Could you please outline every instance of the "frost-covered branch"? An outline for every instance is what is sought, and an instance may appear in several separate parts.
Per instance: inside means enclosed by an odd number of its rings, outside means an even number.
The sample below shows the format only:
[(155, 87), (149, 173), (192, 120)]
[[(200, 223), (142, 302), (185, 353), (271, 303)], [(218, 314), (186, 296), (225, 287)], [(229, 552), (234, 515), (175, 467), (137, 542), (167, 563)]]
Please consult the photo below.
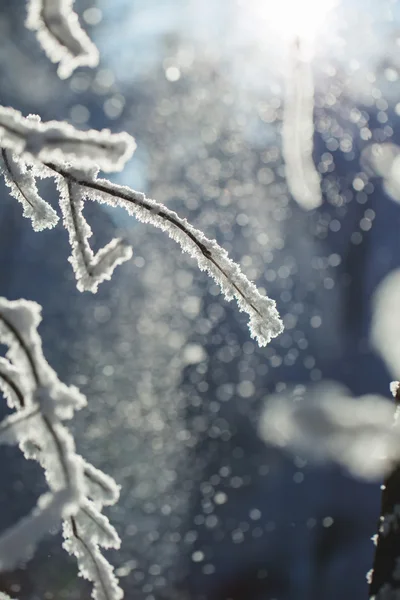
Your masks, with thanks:
[(10, 188), (12, 195), (23, 205), (23, 216), (31, 219), (33, 229), (37, 231), (55, 226), (59, 219), (57, 214), (51, 206), (40, 197), (37, 188), (35, 179), (21, 160), (14, 156), (10, 150), (2, 148), (0, 158), (0, 169), (4, 176), (6, 184)]
[[(71, 205), (71, 195), (75, 189), (80, 189), (80, 200), (87, 198), (111, 205), (125, 208), (129, 214), (134, 216), (143, 223), (148, 223), (164, 231), (173, 239), (180, 244), (182, 250), (189, 253), (197, 262), (200, 269), (208, 272), (220, 287), (227, 301), (236, 298), (240, 310), (247, 312), (250, 317), (249, 327), (252, 337), (256, 338), (261, 346), (265, 345), (282, 331), (282, 325), (273, 300), (261, 295), (254, 284), (241, 272), (240, 267), (229, 258), (227, 252), (214, 241), (207, 238), (202, 232), (195, 228), (186, 220), (156, 201), (146, 198), (144, 194), (99, 178), (93, 173), (91, 177), (85, 177), (47, 162), (45, 166), (60, 175), (67, 183), (63, 183), (61, 189), (61, 199), (66, 225), (69, 230), (73, 253), (71, 260), (79, 282), (87, 275), (88, 254), (86, 248), (86, 238), (80, 239), (78, 234), (86, 229), (82, 219), (81, 210), (77, 215), (76, 221), (80, 223), (79, 227), (75, 226), (71, 215), (66, 213), (66, 207)], [(117, 256), (117, 262), (113, 266), (126, 259), (126, 250), (123, 255)], [(90, 283), (86, 288), (81, 281), (79, 288), (90, 289)], [(104, 252), (112, 243), (99, 252)]]
[(197, 261), (199, 268), (208, 272), (220, 287), (227, 300), (236, 298), (240, 310), (247, 312), (250, 318), (249, 326), (252, 337), (256, 338), (260, 345), (265, 345), (283, 329), (273, 300), (261, 295), (254, 284), (247, 279), (238, 265), (229, 258), (227, 252), (174, 212), (141, 193), (97, 177), (98, 168), (108, 171), (121, 169), (136, 147), (133, 138), (126, 133), (112, 134), (107, 130), (82, 132), (66, 123), (53, 122), (42, 123), (38, 117), (24, 118), (19, 112), (9, 108), (0, 107), (0, 146), (2, 150), (3, 173), (12, 193), (24, 206), (24, 215), (31, 218), (34, 229), (54, 226), (58, 218), (52, 208), (39, 197), (35, 181), (36, 177), (55, 177), (60, 194), (60, 203), (64, 224), (68, 231), (72, 250), (71, 262), (75, 272), (80, 290), (97, 291), (98, 284), (110, 278), (116, 266), (128, 260), (132, 254), (131, 247), (119, 239), (114, 239), (95, 255), (87, 242), (92, 233), (82, 213), (84, 200), (89, 199), (115, 206), (122, 206), (131, 215), (164, 231)]
[(68, 123), (56, 121), (42, 122), (39, 116), (33, 115), (25, 117), (18, 111), (10, 107), (0, 107), (0, 147), (11, 150), (23, 160), (37, 159), (42, 162), (51, 161), (59, 165), (70, 164), (82, 170), (99, 168), (106, 172), (118, 171), (122, 169), (126, 162), (132, 155), (136, 147), (134, 140), (130, 135), (124, 132), (113, 135), (107, 128), (101, 131), (92, 130), (84, 131), (78, 130)]
[(95, 255), (89, 245), (88, 238), (93, 234), (82, 213), (85, 191), (83, 187), (77, 184), (70, 177), (57, 181), (60, 193), (60, 205), (63, 216), (63, 222), (69, 234), (69, 239), (72, 250), (70, 261), (73, 265), (77, 280), (77, 286), (80, 291), (87, 291), (96, 292), (99, 283), (110, 278), (116, 266), (130, 259), (132, 255), (132, 248), (119, 238), (115, 238)]
[(122, 590), (118, 585), (118, 581), (111, 566), (99, 550), (99, 546), (106, 548), (119, 548), (120, 540), (115, 530), (108, 521), (96, 508), (93, 503), (86, 501), (77, 514), (64, 522), (63, 533), (65, 540), (63, 546), (70, 554), (74, 554), (78, 561), (81, 575), (94, 583), (93, 596), (96, 600), (120, 600), (123, 596)]
[(48, 57), (54, 63), (59, 63), (58, 76), (62, 79), (69, 77), (76, 68), (80, 66), (96, 67), (99, 61), (98, 50), (80, 25), (78, 17), (72, 8), (74, 0), (28, 0), (27, 6), (28, 10), (26, 22), (26, 28), (36, 32), (37, 39)]
[(24, 408), (25, 402), (24, 394), (21, 385), (19, 371), (7, 360), (0, 356), (0, 388), (7, 400), (7, 402), (10, 408)]
[(100, 470), (96, 468), (91, 464), (85, 461), (82, 457), (78, 457), (78, 460), (81, 460), (83, 464), (83, 469), (87, 491), (87, 495), (98, 507), (112, 505), (118, 501), (120, 490), (113, 478), (107, 475)]
[(77, 557), (81, 575), (94, 582), (93, 597), (97, 600), (118, 600), (123, 596), (112, 568), (100, 552), (99, 547), (119, 547), (120, 540), (115, 530), (104, 515), (100, 512), (103, 505), (115, 503), (119, 496), (119, 488), (112, 479), (88, 463), (76, 453), (73, 437), (62, 422), (72, 417), (74, 411), (86, 405), (86, 398), (73, 386), (67, 386), (61, 382), (44, 357), (37, 327), (41, 319), (39, 305), (24, 300), (10, 301), (0, 297), (0, 342), (8, 346), (6, 358), (0, 358), (0, 387), (5, 393), (9, 406), (16, 410), (0, 422), (0, 444), (19, 445), (26, 457), (36, 459), (44, 468), (49, 491), (40, 497), (36, 506), (32, 512), (0, 535), (0, 572), (15, 568), (20, 561), (31, 557), (37, 545), (50, 529), (59, 526), (64, 519), (64, 547)]

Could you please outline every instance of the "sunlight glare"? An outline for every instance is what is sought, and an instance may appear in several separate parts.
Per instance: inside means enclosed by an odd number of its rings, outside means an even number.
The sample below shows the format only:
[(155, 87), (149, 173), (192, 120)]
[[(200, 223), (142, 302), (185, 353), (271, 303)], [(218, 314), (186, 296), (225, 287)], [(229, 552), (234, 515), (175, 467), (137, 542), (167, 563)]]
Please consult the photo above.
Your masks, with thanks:
[(267, 28), (275, 31), (281, 39), (285, 40), (289, 44), (296, 39), (307, 45), (312, 46), (315, 39), (322, 30), (326, 28), (330, 12), (337, 4), (336, 0), (254, 0), (247, 5), (255, 12), (254, 16), (265, 24)]

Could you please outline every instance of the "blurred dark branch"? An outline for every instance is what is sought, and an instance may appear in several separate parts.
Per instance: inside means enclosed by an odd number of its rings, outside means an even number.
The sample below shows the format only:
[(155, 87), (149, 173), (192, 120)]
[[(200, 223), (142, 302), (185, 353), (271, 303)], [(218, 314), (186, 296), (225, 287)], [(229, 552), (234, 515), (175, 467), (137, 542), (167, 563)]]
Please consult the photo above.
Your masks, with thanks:
[[(398, 462), (386, 478), (382, 486), (381, 509), (378, 524), (378, 530), (374, 560), (373, 565), (373, 570), (370, 581), (369, 596), (371, 598), (379, 597), (379, 592), (385, 586), (390, 586), (391, 591), (400, 590), (400, 580), (397, 563), (400, 557), (400, 464)], [(398, 385), (395, 394), (396, 405), (400, 406), (400, 385)]]

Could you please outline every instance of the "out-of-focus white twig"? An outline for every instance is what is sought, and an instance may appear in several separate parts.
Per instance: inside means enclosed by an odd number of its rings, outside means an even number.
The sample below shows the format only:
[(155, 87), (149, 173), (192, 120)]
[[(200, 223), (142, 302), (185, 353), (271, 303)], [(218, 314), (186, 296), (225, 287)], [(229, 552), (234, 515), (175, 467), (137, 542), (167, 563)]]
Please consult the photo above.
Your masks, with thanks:
[(393, 465), (400, 460), (400, 438), (398, 421), (393, 426), (395, 411), (393, 403), (383, 397), (370, 395), (354, 398), (341, 386), (332, 382), (323, 382), (310, 388), (295, 389), (284, 394), (277, 394), (268, 398), (259, 426), (260, 437), (268, 442), (286, 448), (290, 452), (297, 453), (312, 462), (336, 462), (348, 469), (353, 475), (370, 480), (379, 479), (390, 470)]
[(28, 29), (36, 32), (37, 39), (48, 57), (54, 63), (59, 63), (58, 74), (61, 79), (69, 77), (76, 68), (82, 66), (96, 67), (99, 61), (99, 54), (96, 47), (81, 26), (77, 15), (72, 8), (74, 0), (28, 0), (27, 6), (28, 10), (26, 25)]
[(289, 190), (295, 200), (306, 210), (313, 210), (322, 204), (322, 198), (320, 184), (320, 176), (315, 167), (312, 154), (313, 148), (314, 119), (313, 115), (314, 105), (314, 86), (311, 62), (301, 55), (301, 47), (296, 42), (290, 57), (290, 67), (286, 76), (284, 108), (282, 128), (282, 151), (285, 164), (286, 179)]

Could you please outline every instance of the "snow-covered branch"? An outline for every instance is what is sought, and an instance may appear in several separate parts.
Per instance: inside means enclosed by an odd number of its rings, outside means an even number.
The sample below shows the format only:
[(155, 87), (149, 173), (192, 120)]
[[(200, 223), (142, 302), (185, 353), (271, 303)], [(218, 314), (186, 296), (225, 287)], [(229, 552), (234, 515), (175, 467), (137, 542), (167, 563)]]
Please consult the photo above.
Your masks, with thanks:
[(81, 27), (78, 18), (72, 7), (74, 0), (28, 0), (27, 6), (28, 10), (26, 22), (26, 28), (36, 32), (37, 39), (48, 57), (54, 63), (59, 63), (58, 76), (62, 79), (69, 77), (76, 68), (82, 66), (96, 67), (99, 61), (99, 55), (96, 47)]
[(265, 345), (282, 331), (282, 325), (273, 300), (261, 295), (254, 284), (241, 272), (240, 267), (229, 258), (227, 252), (174, 212), (141, 193), (97, 177), (98, 168), (108, 171), (121, 169), (135, 148), (134, 139), (126, 133), (112, 134), (107, 130), (99, 131), (80, 131), (66, 123), (56, 122), (42, 123), (38, 117), (24, 118), (19, 112), (9, 108), (0, 107), (0, 146), (2, 150), (3, 172), (11, 192), (24, 206), (24, 215), (31, 218), (34, 229), (41, 229), (54, 226), (58, 217), (52, 208), (39, 197), (35, 181), (36, 177), (55, 177), (60, 194), (60, 203), (64, 224), (68, 231), (72, 250), (71, 261), (78, 281), (78, 289), (95, 292), (102, 281), (110, 279), (115, 267), (129, 259), (133, 253), (131, 247), (120, 239), (114, 239), (95, 255), (87, 242), (92, 233), (82, 213), (84, 200), (89, 199), (115, 206), (124, 207), (129, 214), (164, 231), (197, 261), (199, 268), (208, 272), (220, 287), (227, 301), (236, 298), (240, 310), (247, 312), (250, 318), (249, 325), (251, 336), (257, 339), (260, 346)]
[(123, 591), (118, 585), (118, 581), (111, 566), (99, 550), (99, 546), (106, 548), (119, 548), (120, 540), (115, 530), (104, 516), (100, 514), (93, 504), (86, 502), (77, 514), (64, 522), (63, 527), (63, 533), (65, 540), (63, 546), (70, 554), (74, 554), (78, 561), (81, 575), (94, 583), (92, 596), (97, 600), (120, 600), (123, 596)]
[(20, 381), (19, 371), (7, 360), (0, 356), (0, 388), (4, 395), (10, 408), (24, 408), (25, 402), (24, 394), (22, 390), (22, 384)]
[(31, 219), (33, 229), (37, 231), (55, 226), (59, 218), (57, 214), (51, 206), (40, 197), (37, 188), (35, 179), (26, 167), (23, 161), (14, 156), (10, 150), (2, 148), (0, 158), (0, 169), (4, 176), (6, 184), (10, 188), (12, 195), (23, 205), (23, 216)]
[(103, 505), (115, 503), (119, 496), (119, 488), (112, 479), (88, 463), (76, 453), (73, 437), (61, 421), (72, 418), (74, 411), (86, 405), (86, 398), (73, 386), (67, 386), (61, 382), (44, 357), (37, 327), (40, 321), (40, 306), (35, 303), (22, 300), (12, 302), (0, 297), (0, 342), (8, 346), (7, 357), (0, 360), (0, 385), (6, 396), (9, 404), (15, 411), (0, 422), (0, 444), (19, 445), (26, 457), (36, 459), (44, 468), (49, 491), (40, 497), (37, 505), (32, 512), (0, 535), (0, 572), (15, 568), (21, 560), (31, 557), (37, 545), (50, 529), (59, 526), (64, 519), (64, 548), (77, 556), (81, 574), (91, 580), (94, 585), (93, 597), (97, 600), (117, 600), (123, 596), (112, 568), (99, 551), (99, 547), (118, 547), (120, 542), (117, 533), (108, 520), (100, 511)]
[(124, 132), (115, 134), (106, 129), (99, 131), (94, 130), (82, 131), (65, 122), (54, 121), (42, 122), (39, 116), (33, 115), (25, 117), (18, 111), (10, 107), (0, 107), (0, 147), (11, 150), (23, 160), (37, 159), (42, 162), (51, 161), (59, 165), (70, 164), (82, 170), (89, 170), (95, 168), (99, 168), (106, 172), (118, 171), (122, 169), (126, 162), (132, 155), (136, 147), (134, 140), (130, 135)]
[(85, 191), (83, 187), (77, 184), (70, 178), (58, 180), (58, 186), (60, 193), (60, 205), (63, 216), (63, 222), (69, 234), (69, 239), (72, 250), (72, 254), (69, 260), (73, 266), (77, 280), (77, 286), (80, 291), (86, 291), (97, 292), (98, 284), (107, 279), (110, 279), (116, 266), (130, 259), (132, 255), (132, 248), (121, 239), (115, 238), (95, 255), (89, 245), (88, 240), (92, 232), (82, 213)]
[[(164, 231), (197, 261), (199, 268), (208, 272), (220, 287), (227, 301), (236, 298), (240, 310), (247, 312), (250, 317), (249, 327), (252, 337), (256, 338), (261, 346), (265, 345), (282, 331), (282, 325), (273, 300), (261, 295), (254, 284), (241, 272), (240, 267), (229, 258), (227, 252), (214, 241), (207, 238), (202, 232), (195, 228), (186, 220), (156, 201), (146, 198), (144, 194), (96, 177), (83, 177), (67, 169), (63, 169), (54, 164), (46, 163), (46, 167), (52, 170), (63, 178), (61, 193), (64, 221), (69, 231), (73, 253), (71, 260), (80, 283), (79, 289), (91, 289), (90, 281), (86, 286), (82, 280), (87, 281), (88, 266), (91, 260), (87, 243), (87, 226), (80, 209), (83, 197), (111, 205), (125, 208), (129, 214)], [(108, 269), (102, 279), (109, 278), (111, 273), (109, 269), (127, 258), (128, 253), (123, 248), (113, 264), (108, 258), (102, 270)], [(71, 207), (67, 213), (67, 207), (78, 203), (70, 198), (78, 188), (80, 197), (75, 222), (71, 214)], [(111, 247), (112, 241), (99, 254)], [(94, 284), (97, 288), (96, 276), (93, 272)], [(97, 265), (101, 262), (95, 257)]]

